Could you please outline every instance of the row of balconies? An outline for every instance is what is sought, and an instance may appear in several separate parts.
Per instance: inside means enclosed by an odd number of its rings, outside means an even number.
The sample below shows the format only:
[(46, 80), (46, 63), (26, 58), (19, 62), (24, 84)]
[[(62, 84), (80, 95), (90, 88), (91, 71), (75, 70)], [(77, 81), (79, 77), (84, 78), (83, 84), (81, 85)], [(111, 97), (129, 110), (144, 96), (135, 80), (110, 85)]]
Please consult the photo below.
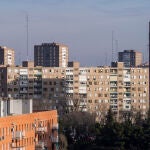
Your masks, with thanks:
[[(53, 135), (55, 132), (58, 132), (58, 124), (54, 124), (52, 127), (52, 134), (50, 137), (50, 141), (53, 143), (58, 143), (59, 140), (58, 135), (53, 136), (55, 135)], [(47, 143), (44, 141), (38, 141), (35, 146), (35, 150), (44, 150), (45, 148), (46, 146), (47, 148)], [(42, 134), (40, 133), (45, 134), (43, 133), (47, 132), (47, 127), (36, 127), (36, 123), (35, 125), (34, 123), (37, 135), (38, 134)], [(39, 124), (40, 126), (43, 124)]]
[[(12, 141), (11, 146), (12, 150), (25, 150), (25, 146), (24, 142), (19, 142), (19, 141), (24, 139), (25, 137), (25, 131), (15, 131), (14, 128), (14, 124), (12, 124), (13, 126), (11, 130), (12, 134)], [(43, 134), (47, 132), (47, 128), (46, 126), (42, 126), (42, 124), (39, 120), (38, 122), (33, 124), (33, 126), (35, 129), (35, 133), (40, 134), (42, 133)], [(54, 136), (53, 134), (56, 132), (58, 132), (58, 128), (58, 124), (54, 124), (52, 127), (52, 136), (50, 138), (51, 142), (54, 143), (58, 143), (58, 135), (57, 135), (58, 133)], [(44, 141), (37, 141), (37, 143), (35, 145), (35, 150), (42, 150), (42, 149), (44, 150), (45, 147), (47, 147), (47, 143)], [(35, 126), (38, 125), (38, 127)], [(4, 135), (3, 138), (4, 140)]]

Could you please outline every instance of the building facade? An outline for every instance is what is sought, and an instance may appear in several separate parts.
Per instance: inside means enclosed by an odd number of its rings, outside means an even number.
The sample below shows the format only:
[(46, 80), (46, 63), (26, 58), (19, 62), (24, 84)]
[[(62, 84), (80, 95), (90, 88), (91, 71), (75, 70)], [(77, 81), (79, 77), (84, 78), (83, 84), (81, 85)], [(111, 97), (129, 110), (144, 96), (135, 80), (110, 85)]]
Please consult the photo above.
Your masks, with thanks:
[(96, 113), (99, 118), (105, 115), (111, 106), (112, 110), (118, 114), (121, 112), (132, 111), (140, 111), (144, 116), (149, 108), (149, 94), (148, 71), (148, 66), (136, 67), (124, 67), (124, 64), (121, 62), (116, 63), (111, 67), (106, 66), (98, 67), (80, 67), (80, 64), (77, 62), (70, 62), (67, 67), (42, 67), (40, 66), (34, 67), (31, 65), (24, 67), (0, 67), (0, 92), (1, 96), (8, 97), (6, 96), (17, 98), (28, 99), (33, 98), (33, 106), (34, 111), (43, 110), (58, 109), (60, 115), (64, 111), (80, 110), (85, 111)]
[(123, 52), (119, 52), (118, 55), (118, 61), (120, 62), (124, 62), (125, 67), (134, 67), (138, 66), (142, 64), (142, 59), (143, 57), (141, 52), (138, 52), (134, 50), (124, 50)]
[(3, 150), (45, 150), (43, 149), (52, 150), (56, 150), (58, 141), (58, 126), (57, 115), (57, 111), (44, 111), (46, 112), (41, 112), (28, 114), (13, 116), (4, 117), (0, 118), (0, 149)]
[(64, 45), (56, 43), (44, 43), (40, 45), (35, 45), (34, 48), (34, 62), (35, 66), (52, 67), (67, 67), (68, 61), (68, 47)]
[(0, 46), (0, 65), (4, 65), (5, 66), (9, 65), (10, 66), (14, 66), (15, 64), (15, 54), (14, 50), (6, 47), (5, 46), (3, 47)]

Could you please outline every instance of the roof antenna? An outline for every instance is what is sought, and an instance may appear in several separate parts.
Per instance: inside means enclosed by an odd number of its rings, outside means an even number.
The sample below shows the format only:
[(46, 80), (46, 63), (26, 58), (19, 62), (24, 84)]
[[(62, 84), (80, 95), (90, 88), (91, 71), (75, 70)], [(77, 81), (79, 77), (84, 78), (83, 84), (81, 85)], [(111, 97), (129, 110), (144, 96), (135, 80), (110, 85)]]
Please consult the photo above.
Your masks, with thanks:
[(105, 64), (107, 67), (107, 51), (105, 54)]
[(117, 59), (116, 59), (118, 62), (118, 40), (115, 40), (116, 46), (116, 55)]
[(113, 46), (114, 38), (114, 31), (112, 31), (112, 63), (114, 60), (114, 46), (113, 48), (114, 44)]
[(21, 65), (21, 53), (19, 51), (19, 65)]
[(26, 30), (27, 40), (26, 38), (27, 42), (26, 40), (27, 44), (26, 42), (27, 46), (26, 44), (27, 48), (26, 46), (27, 50), (27, 62), (28, 60), (28, 46), (29, 48), (28, 43), (29, 43), (28, 40), (28, 34), (29, 36), (28, 31), (28, 20), (29, 22), (28, 18), (28, 14), (27, 13), (26, 20)]

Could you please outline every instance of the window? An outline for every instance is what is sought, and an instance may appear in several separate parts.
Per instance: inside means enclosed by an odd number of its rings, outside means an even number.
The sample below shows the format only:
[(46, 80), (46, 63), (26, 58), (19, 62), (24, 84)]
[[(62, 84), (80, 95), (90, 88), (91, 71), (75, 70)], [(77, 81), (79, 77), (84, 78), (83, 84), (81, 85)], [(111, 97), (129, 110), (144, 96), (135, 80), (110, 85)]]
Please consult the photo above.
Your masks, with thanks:
[(54, 91), (54, 88), (51, 88), (51, 91)]
[(88, 103), (92, 103), (92, 100), (88, 100)]

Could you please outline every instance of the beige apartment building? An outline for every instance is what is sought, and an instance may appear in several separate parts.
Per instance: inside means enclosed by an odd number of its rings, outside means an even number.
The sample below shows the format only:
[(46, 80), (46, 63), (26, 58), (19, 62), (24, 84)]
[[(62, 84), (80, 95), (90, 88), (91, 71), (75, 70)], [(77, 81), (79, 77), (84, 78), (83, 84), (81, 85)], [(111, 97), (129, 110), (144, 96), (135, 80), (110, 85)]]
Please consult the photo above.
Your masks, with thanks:
[(57, 112), (58, 111), (54, 110), (52, 111), (48, 111), (32, 113), (25, 114), (12, 116), (2, 117), (0, 119), (0, 150), (45, 150), (43, 149), (50, 150), (57, 150), (58, 140), (58, 117)]
[(6, 47), (4, 46), (5, 47), (0, 46), (0, 65), (4, 65), (4, 66), (8, 65), (11, 66), (15, 65), (15, 55), (14, 57), (15, 53), (14, 50)]
[(80, 67), (79, 62), (69, 62), (67, 67), (43, 67), (39, 66), (35, 67), (33, 62), (24, 62), (23, 66), (15, 67), (14, 66), (0, 67), (0, 96), (5, 97), (23, 98), (24, 99), (28, 98), (33, 98), (33, 108), (35, 111), (57, 109), (60, 114), (64, 113), (67, 111), (78, 110), (87, 111), (95, 113), (99, 119), (103, 116), (107, 114), (108, 109), (111, 108), (117, 115), (123, 112), (136, 111), (140, 111), (144, 115), (146, 114), (149, 107), (149, 99), (148, 66), (136, 67), (124, 67), (123, 62), (112, 63), (114, 64), (110, 67), (108, 66), (90, 67)]

